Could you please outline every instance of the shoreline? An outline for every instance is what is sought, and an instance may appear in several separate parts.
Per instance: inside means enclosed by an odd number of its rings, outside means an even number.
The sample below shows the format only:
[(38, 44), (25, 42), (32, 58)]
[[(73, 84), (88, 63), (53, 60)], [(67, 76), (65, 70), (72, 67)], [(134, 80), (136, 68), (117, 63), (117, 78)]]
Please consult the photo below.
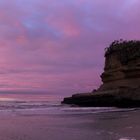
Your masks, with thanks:
[(72, 140), (83, 140), (87, 139), (90, 140), (94, 138), (94, 139), (99, 140), (106, 140), (110, 139), (115, 140), (121, 140), (121, 138), (129, 138), (125, 140), (132, 140), (132, 138), (138, 140), (140, 137), (139, 128), (140, 130), (139, 120), (140, 114), (140, 110), (134, 110), (136, 111), (116, 112), (108, 112), (93, 114), (81, 114), (77, 115), (71, 114), (49, 115), (16, 115), (10, 116), (12, 115), (1, 116), (0, 114), (0, 139), (5, 140), (24, 140), (28, 139), (33, 140), (40, 140), (38, 139), (44, 140), (48, 139), (49, 140), (59, 140), (63, 139)]

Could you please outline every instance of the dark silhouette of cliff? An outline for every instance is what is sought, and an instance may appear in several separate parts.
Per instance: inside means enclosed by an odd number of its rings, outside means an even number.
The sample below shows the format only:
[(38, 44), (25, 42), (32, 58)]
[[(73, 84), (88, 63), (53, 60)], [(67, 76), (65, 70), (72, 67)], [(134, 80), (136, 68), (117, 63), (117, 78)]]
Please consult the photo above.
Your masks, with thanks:
[(140, 106), (140, 41), (130, 40), (132, 41), (125, 41), (122, 40), (118, 41), (113, 41), (109, 47), (105, 49), (105, 62), (104, 71), (101, 76), (103, 83), (99, 88), (98, 90), (94, 90), (93, 92), (89, 93), (80, 94), (76, 94), (71, 97), (65, 98), (63, 102), (61, 103), (73, 104), (81, 106), (107, 106), (128, 107), (135, 107)]
[(125, 87), (127, 88), (128, 87), (136, 88), (140, 86), (140, 41), (122, 41), (120, 42), (116, 41), (112, 43), (109, 48), (106, 49), (105, 56), (105, 65), (103, 74), (101, 76), (103, 83), (103, 85), (99, 88), (102, 90), (106, 90), (114, 88)]

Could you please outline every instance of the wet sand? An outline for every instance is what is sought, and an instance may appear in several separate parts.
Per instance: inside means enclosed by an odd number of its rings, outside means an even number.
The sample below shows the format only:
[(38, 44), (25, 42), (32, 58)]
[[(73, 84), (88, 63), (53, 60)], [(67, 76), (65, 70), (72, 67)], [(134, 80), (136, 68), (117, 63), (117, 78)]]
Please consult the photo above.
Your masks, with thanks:
[(0, 115), (0, 140), (139, 140), (140, 138), (140, 120), (139, 122), (140, 114), (140, 110), (136, 110), (138, 111), (120, 112), (113, 112), (94, 114), (77, 114), (73, 115), (68, 114), (50, 115), (22, 115), (18, 114), (4, 115)]

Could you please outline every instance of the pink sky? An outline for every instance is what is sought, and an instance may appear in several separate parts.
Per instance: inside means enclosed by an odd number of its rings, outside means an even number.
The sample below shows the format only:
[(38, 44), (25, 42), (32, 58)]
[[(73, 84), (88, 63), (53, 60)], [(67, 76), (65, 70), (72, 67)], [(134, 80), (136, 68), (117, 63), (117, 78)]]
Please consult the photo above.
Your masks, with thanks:
[(0, 91), (22, 90), (27, 91), (33, 90), (38, 91), (43, 91), (62, 94), (71, 94), (77, 92), (83, 92), (90, 91), (97, 87), (101, 84), (100, 75), (103, 70), (104, 58), (104, 48), (108, 46), (112, 41), (120, 38), (127, 39), (139, 39), (140, 35), (140, 9), (139, 11), (140, 4), (140, 0), (65, 0), (11, 0), (13, 1), (5, 0), (1, 0), (0, 3)]

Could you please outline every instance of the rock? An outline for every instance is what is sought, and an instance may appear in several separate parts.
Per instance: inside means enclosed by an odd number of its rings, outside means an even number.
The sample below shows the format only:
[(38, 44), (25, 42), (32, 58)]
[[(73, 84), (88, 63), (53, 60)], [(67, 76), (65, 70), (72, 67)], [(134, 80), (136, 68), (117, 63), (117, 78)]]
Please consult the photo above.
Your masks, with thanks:
[(140, 90), (136, 89), (128, 88), (130, 89), (126, 88), (122, 89), (123, 88), (117, 88), (119, 89), (105, 91), (101, 91), (96, 93), (82, 94), (77, 94), (71, 97), (65, 98), (64, 97), (64, 101), (61, 103), (73, 104), (81, 106), (86, 106), (93, 107), (91, 106), (98, 107), (130, 107), (140, 107), (140, 96), (139, 94)]
[(71, 97), (65, 98), (62, 102), (62, 103), (79, 105), (80, 106), (94, 106), (105, 107), (109, 106), (124, 107), (140, 107), (140, 41), (123, 41), (121, 40), (120, 42), (118, 41), (113, 42), (110, 46), (110, 47), (106, 49), (105, 56), (105, 64), (104, 71), (101, 76), (101, 77), (103, 84), (96, 90), (94, 90), (90, 93), (75, 94)]
[(115, 88), (124, 87), (129, 87), (136, 88), (140, 86), (140, 42), (138, 41), (127, 41), (129, 42), (124, 41), (126, 42), (121, 42), (109, 47), (106, 51), (105, 56), (105, 65), (103, 74), (101, 76), (103, 83), (103, 84), (100, 88), (100, 90), (117, 89)]

